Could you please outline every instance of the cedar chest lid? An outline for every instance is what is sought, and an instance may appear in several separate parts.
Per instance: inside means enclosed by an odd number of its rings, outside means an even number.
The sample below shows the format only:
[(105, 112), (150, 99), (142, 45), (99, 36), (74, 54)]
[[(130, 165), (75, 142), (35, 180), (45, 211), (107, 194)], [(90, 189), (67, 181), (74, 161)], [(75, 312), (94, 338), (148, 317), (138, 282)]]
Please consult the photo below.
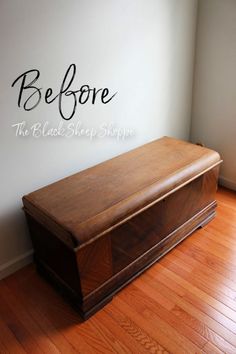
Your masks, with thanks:
[(74, 247), (80, 246), (98, 237), (151, 205), (220, 163), (221, 159), (218, 153), (209, 149), (183, 141), (167, 137), (163, 137), (121, 155), (51, 184), (23, 197), (24, 209), (37, 220), (50, 229), (52, 223), (56, 234), (56, 227), (67, 238), (66, 242)]

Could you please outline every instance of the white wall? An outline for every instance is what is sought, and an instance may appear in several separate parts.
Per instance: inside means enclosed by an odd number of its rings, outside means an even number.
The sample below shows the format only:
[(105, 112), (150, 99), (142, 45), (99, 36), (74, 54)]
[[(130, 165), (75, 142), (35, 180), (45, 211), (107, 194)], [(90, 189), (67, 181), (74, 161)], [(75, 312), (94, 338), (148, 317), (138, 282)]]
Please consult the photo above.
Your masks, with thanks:
[[(1, 60), (0, 75), (0, 103), (1, 107), (0, 134), (1, 197), (0, 206), (0, 276), (4, 276), (29, 260), (31, 245), (21, 206), (21, 196), (56, 180), (164, 135), (169, 135), (185, 139), (189, 138), (195, 27), (197, 0), (83, 0), (19, 1), (0, 0), (0, 56)], [(76, 63), (78, 72), (75, 82), (75, 88), (87, 82), (92, 86), (101, 87), (107, 86), (114, 92), (118, 92), (114, 99), (107, 105), (100, 104), (93, 106), (89, 104), (79, 108), (73, 120), (81, 120), (86, 127), (98, 127), (101, 122), (114, 122), (120, 127), (127, 127), (135, 129), (135, 136), (124, 141), (107, 138), (91, 141), (85, 138), (50, 138), (16, 137), (12, 124), (23, 121), (30, 125), (38, 121), (48, 121), (55, 126), (61, 121), (56, 103), (49, 105), (42, 103), (33, 111), (27, 112), (17, 107), (17, 86), (11, 87), (13, 80), (24, 71), (35, 68), (39, 69), (41, 73), (38, 83), (44, 89), (50, 86), (58, 90), (66, 69), (72, 63)]]
[(221, 182), (227, 186), (236, 189), (236, 160), (235, 156), (236, 150), (236, 0), (200, 0), (197, 30), (196, 53), (196, 62), (194, 84), (192, 128), (191, 139), (193, 142), (200, 141), (219, 152), (224, 160), (221, 171)]

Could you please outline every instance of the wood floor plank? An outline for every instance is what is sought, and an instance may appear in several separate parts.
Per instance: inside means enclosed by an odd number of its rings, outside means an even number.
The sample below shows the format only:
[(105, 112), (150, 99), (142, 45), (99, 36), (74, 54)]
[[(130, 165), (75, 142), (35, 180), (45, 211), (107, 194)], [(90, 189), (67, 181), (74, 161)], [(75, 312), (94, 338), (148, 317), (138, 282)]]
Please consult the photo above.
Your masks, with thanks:
[(229, 214), (223, 211), (224, 209), (220, 211), (217, 208), (217, 219), (213, 220), (212, 225), (213, 226), (223, 233), (225, 232), (229, 234), (233, 238), (231, 239), (235, 240), (235, 233), (236, 229), (235, 220), (233, 223)]
[(208, 266), (207, 266), (192, 257), (190, 257), (187, 253), (183, 252), (179, 247), (174, 250), (174, 255), (186, 263), (186, 268), (191, 268), (194, 273), (194, 274), (198, 274), (200, 276), (204, 275), (209, 279), (213, 279), (221, 284), (222, 284), (229, 289), (234, 291), (235, 293), (236, 291), (236, 283), (229, 279), (225, 276), (218, 272), (216, 272)]
[[(164, 293), (168, 294), (169, 300), (173, 302), (173, 306), (171, 312), (177, 317), (179, 322), (184, 323), (202, 336), (208, 341), (210, 341), (224, 349), (226, 348), (231, 350), (235, 347), (229, 343), (226, 339), (232, 339), (233, 333), (224, 329), (224, 327), (219, 326), (219, 324), (213, 320), (208, 316), (200, 311), (197, 311), (195, 306), (190, 305), (181, 294), (172, 293), (170, 289), (166, 288), (159, 282), (153, 281), (148, 278), (146, 282), (143, 278), (141, 283), (136, 282), (135, 286), (140, 287), (147, 297), (151, 297), (158, 302), (159, 294), (163, 292)], [(141, 277), (146, 279), (146, 274)], [(222, 332), (222, 336), (217, 334), (217, 332), (221, 334)], [(158, 288), (158, 292), (155, 290)]]
[(185, 295), (181, 295), (178, 288), (174, 282), (170, 279), (166, 279), (165, 275), (162, 279), (159, 277), (153, 277), (150, 273), (142, 275), (142, 281), (146, 283), (157, 291), (161, 292), (161, 293), (167, 297), (187, 313), (188, 313), (193, 317), (197, 319), (204, 324), (214, 332), (218, 334), (227, 341), (233, 345), (236, 345), (236, 336), (231, 331), (216, 320), (211, 315), (211, 309), (209, 306), (209, 313), (207, 314), (198, 309), (196, 305), (191, 303)]
[(141, 340), (139, 336), (135, 336), (133, 332), (129, 333), (126, 328), (125, 323), (121, 322), (121, 324), (118, 319), (114, 316), (113, 315), (111, 304), (108, 304), (104, 310), (103, 313), (102, 322), (107, 328), (111, 328), (113, 333), (114, 333), (117, 338), (122, 338), (122, 340), (127, 349), (132, 353), (134, 353), (133, 352), (142, 354), (147, 353), (148, 349), (152, 348), (152, 352), (156, 352), (158, 351), (164, 353), (169, 353), (163, 349), (159, 344), (157, 348), (157, 346), (149, 340), (150, 345), (146, 340), (142, 339)]
[[(219, 309), (212, 307), (208, 297), (205, 297), (203, 292), (200, 292), (200, 297), (198, 290), (196, 294), (193, 287), (193, 289), (191, 292), (191, 286), (183, 287), (183, 283), (179, 285), (178, 279), (174, 279), (171, 272), (157, 272), (157, 267), (151, 271), (146, 275), (148, 276), (161, 282), (161, 286), (167, 287), (172, 290), (172, 291), (183, 299), (184, 299), (202, 312), (203, 312), (214, 320), (221, 324), (228, 329), (234, 334), (235, 328), (235, 322), (228, 317), (223, 314)], [(162, 271), (162, 267), (158, 269)]]
[[(39, 324), (39, 332), (44, 337), (48, 337), (56, 348), (65, 353), (75, 354), (76, 352), (71, 344), (67, 342), (62, 333), (58, 332), (46, 315), (42, 312), (38, 306), (39, 302), (31, 304), (29, 300), (34, 298), (29, 294), (29, 296), (24, 296), (28, 293), (26, 291), (22, 291), (17, 285), (17, 281), (13, 281), (14, 287), (9, 286), (9, 290), (7, 291), (8, 295), (10, 290), (11, 289), (18, 293), (18, 301), (21, 305), (24, 308), (35, 323)], [(7, 283), (10, 285), (10, 282)]]
[(235, 311), (230, 308), (223, 303), (209, 295), (198, 287), (194, 285), (176, 273), (174, 271), (164, 267), (159, 263), (156, 267), (151, 270), (150, 271), (151, 274), (155, 274), (156, 271), (160, 268), (161, 268), (162, 272), (166, 275), (171, 279), (182, 286), (185, 289), (189, 292), (208, 304), (221, 313), (232, 320), (233, 321), (235, 321)]
[[(27, 298), (27, 307), (30, 313), (36, 308), (40, 311), (40, 313), (47, 317), (52, 324), (54, 328), (53, 332), (45, 333), (44, 336), (54, 339), (55, 341), (55, 334), (59, 333), (60, 335), (64, 336), (69, 345), (68, 352), (73, 354), (73, 348), (76, 353), (80, 353), (93, 354), (94, 352), (91, 346), (87, 344), (83, 337), (77, 329), (77, 326), (82, 322), (78, 315), (49, 285), (49, 284), (36, 274), (34, 269), (30, 276), (30, 281), (24, 281), (24, 279), (15, 279), (12, 277), (6, 281), (12, 292), (17, 292)], [(38, 324), (37, 320), (34, 321)]]
[(187, 344), (189, 340), (193, 343), (199, 348), (203, 348), (207, 341), (207, 340), (196, 332), (192, 330), (190, 326), (184, 323), (179, 321), (179, 317), (175, 316), (172, 311), (167, 310), (159, 304), (156, 300), (156, 296), (153, 297), (149, 296), (139, 288), (132, 284), (131, 284), (127, 290), (126, 289), (119, 295), (122, 299), (127, 301), (139, 309), (139, 313), (143, 315), (145, 318), (150, 319), (152, 316), (158, 324), (162, 324), (161, 328), (164, 329), (165, 327), (165, 333), (172, 330), (173, 327), (179, 334), (179, 336), (185, 336)]
[(8, 349), (5, 347), (1, 341), (1, 338), (0, 341), (0, 353), (3, 354), (9, 354), (10, 353)]
[(217, 191), (217, 195), (216, 196), (218, 201), (221, 200), (227, 202), (227, 205), (230, 202), (232, 202), (234, 206), (235, 205), (236, 195), (236, 191), (230, 190), (226, 188), (219, 186)]
[[(198, 296), (205, 296), (208, 303), (210, 302), (211, 306), (212, 306), (218, 310), (220, 307), (220, 312), (224, 311), (223, 312), (226, 316), (230, 318), (234, 321), (236, 321), (235, 316), (236, 305), (234, 292), (226, 288), (222, 285), (220, 286), (215, 283), (212, 279), (207, 279), (203, 276), (199, 277), (196, 273), (193, 277), (191, 272), (186, 269), (186, 266), (172, 255), (170, 258), (166, 258), (159, 263), (175, 274), (179, 277), (181, 277), (184, 282), (184, 287), (188, 286), (187, 283), (189, 283), (189, 289), (191, 285), (193, 290), (196, 295), (196, 288), (201, 292), (197, 291)], [(230, 310), (231, 317), (229, 316), (227, 306)], [(222, 304), (226, 306), (224, 308), (222, 311)], [(217, 300), (216, 302), (213, 300)]]
[(235, 281), (236, 275), (236, 274), (228, 264), (220, 259), (220, 258), (216, 257), (213, 255), (211, 255), (202, 248), (199, 247), (193, 244), (188, 244), (188, 246), (186, 242), (184, 242), (179, 245), (178, 244), (178, 249), (182, 251), (186, 254), (187, 254), (194, 259), (207, 266), (216, 272), (220, 273), (233, 282)]
[[(218, 205), (218, 213), (220, 213), (221, 218), (222, 218), (226, 221), (230, 222), (231, 226), (232, 224), (234, 228), (235, 227), (236, 219), (235, 213), (234, 211), (234, 207), (232, 205), (228, 205), (225, 203), (219, 202)], [(220, 220), (222, 219), (218, 219), (218, 222), (222, 221)]]
[[(100, 341), (105, 342), (109, 352), (120, 353), (125, 354), (132, 353), (128, 347), (124, 344), (119, 339), (113, 331), (112, 322), (110, 321), (108, 322), (108, 326), (104, 325), (104, 316), (106, 319), (106, 313), (100, 312), (93, 317), (90, 322), (90, 329), (91, 327), (96, 330), (94, 334)], [(84, 327), (84, 332), (82, 332), (85, 336), (88, 330), (89, 329), (85, 328)], [(100, 347), (100, 342), (99, 345)]]
[(161, 329), (154, 327), (147, 321), (136, 311), (135, 311), (128, 305), (117, 296), (113, 301), (107, 312), (116, 318), (122, 327), (137, 341), (142, 345), (145, 345), (145, 349), (147, 350), (147, 353), (151, 351), (152, 352), (151, 348), (155, 348), (154, 352), (161, 352), (165, 353), (166, 351), (172, 353), (183, 353), (184, 349), (179, 346), (173, 339), (168, 337)]
[(207, 354), (217, 354), (228, 353), (226, 352), (222, 352), (222, 350), (221, 350), (214, 345), (210, 342), (209, 342), (205, 345), (204, 350)]
[[(59, 350), (46, 334), (42, 328), (40, 321), (35, 321), (27, 311), (22, 305), (20, 301), (19, 296), (20, 292), (13, 293), (13, 292), (9, 290), (7, 286), (3, 283), (0, 288), (5, 290), (1, 292), (3, 297), (4, 294), (5, 303), (6, 302), (14, 313), (17, 319), (27, 325), (27, 329), (35, 339), (37, 341), (38, 345), (44, 353), (52, 353), (57, 354), (61, 352)], [(26, 294), (20, 293), (24, 296)], [(19, 294), (16, 296), (13, 294)]]
[(222, 238), (222, 239), (226, 238), (227, 239), (234, 244), (235, 244), (236, 241), (235, 236), (236, 232), (236, 228), (235, 225), (228, 221), (222, 218), (220, 222), (219, 223), (218, 219), (215, 219), (204, 228), (207, 230), (208, 232), (208, 230), (212, 231), (217, 238)]
[[(176, 346), (175, 350), (177, 350), (177, 346), (181, 352), (191, 352), (189, 353), (201, 352), (200, 348), (196, 346), (196, 345), (186, 338), (179, 332), (173, 327), (168, 324), (169, 323), (164, 321), (158, 316), (154, 317), (154, 313), (152, 317), (151, 315), (152, 311), (148, 310), (148, 306), (144, 309), (140, 309), (140, 305), (143, 307), (142, 303), (135, 298), (135, 296), (128, 298), (126, 294), (122, 292), (119, 297), (120, 304), (125, 304), (128, 312), (132, 309), (132, 313), (135, 309), (137, 314), (138, 312), (143, 321), (145, 321), (148, 326), (146, 330), (147, 332), (151, 331), (153, 336), (153, 329), (155, 325), (156, 332), (162, 331), (168, 338), (168, 342), (172, 341)], [(167, 342), (162, 344), (167, 345)], [(131, 292), (128, 293), (131, 294)]]
[[(230, 300), (229, 305), (230, 305), (232, 301), (232, 308), (235, 308), (236, 291), (229, 286), (224, 283), (224, 278), (219, 276), (214, 272), (210, 272), (208, 268), (204, 267), (204, 272), (199, 265), (195, 266), (186, 260), (186, 258), (182, 259), (178, 256), (177, 249), (168, 255), (168, 259), (164, 257), (160, 262), (160, 264), (165, 265), (165, 262), (169, 262), (170, 265), (176, 265), (177, 269), (181, 268), (180, 273), (183, 272), (183, 275), (191, 280), (191, 282), (203, 289), (209, 288), (210, 293), (218, 293), (221, 300), (221, 296)], [(229, 284), (234, 288), (236, 284), (232, 282)], [(219, 285), (219, 278), (221, 283)], [(192, 276), (194, 271), (194, 277)]]
[(0, 326), (1, 342), (3, 347), (7, 348), (7, 351), (9, 351), (9, 353), (22, 354), (23, 354), (27, 353), (22, 346), (18, 341), (12, 332), (9, 328), (7, 324), (8, 323), (5, 323), (3, 319), (0, 318)]
[(222, 238), (222, 232), (219, 236), (219, 231), (218, 233), (215, 229), (214, 231), (210, 228), (209, 227), (206, 229), (204, 229), (204, 238), (208, 239), (215, 242), (216, 243), (227, 248), (232, 252), (233, 251), (231, 250), (236, 251), (236, 240), (233, 239), (231, 235), (231, 237), (228, 237), (225, 233)]
[(148, 334), (144, 329), (137, 326), (130, 318), (126, 316), (116, 308), (113, 304), (109, 304), (108, 308), (106, 308), (106, 312), (108, 313), (109, 317), (113, 319), (128, 336), (129, 343), (134, 342), (136, 344), (132, 348), (132, 353), (159, 353), (168, 354), (169, 352)]
[(21, 345), (27, 353), (31, 353), (33, 352), (36, 354), (41, 354), (42, 352), (37, 342), (33, 336), (30, 333), (27, 328), (27, 323), (26, 325), (18, 319), (5, 301), (3, 295), (2, 297), (3, 290), (2, 292), (2, 287), (0, 287), (0, 315), (6, 324), (7, 323), (9, 328), (16, 338)]
[(204, 237), (204, 230), (200, 230), (198, 236), (200, 235), (201, 237), (196, 237), (196, 233), (192, 238), (186, 239), (186, 245), (191, 244), (189, 243), (194, 244), (201, 248), (203, 248), (205, 252), (207, 252), (214, 255), (218, 258), (219, 258), (225, 263), (227, 263), (227, 265), (232, 271), (236, 273), (236, 259), (233, 257), (231, 257), (232, 253), (232, 249), (228, 249), (227, 247), (220, 245), (215, 242), (208, 239)]

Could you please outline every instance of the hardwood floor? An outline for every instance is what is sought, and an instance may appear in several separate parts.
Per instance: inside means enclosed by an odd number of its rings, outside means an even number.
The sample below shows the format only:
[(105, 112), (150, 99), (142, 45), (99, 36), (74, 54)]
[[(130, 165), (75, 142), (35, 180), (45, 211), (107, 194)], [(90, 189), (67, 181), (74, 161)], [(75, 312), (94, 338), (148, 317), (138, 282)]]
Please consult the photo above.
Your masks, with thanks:
[(0, 282), (0, 353), (40, 353), (80, 353), (84, 354), (107, 353), (211, 353), (236, 353), (236, 193), (220, 188), (217, 194), (218, 208), (218, 215), (212, 222), (189, 237), (137, 279), (115, 296), (112, 302), (86, 322), (82, 322), (77, 314), (46, 281), (37, 275), (33, 264)]

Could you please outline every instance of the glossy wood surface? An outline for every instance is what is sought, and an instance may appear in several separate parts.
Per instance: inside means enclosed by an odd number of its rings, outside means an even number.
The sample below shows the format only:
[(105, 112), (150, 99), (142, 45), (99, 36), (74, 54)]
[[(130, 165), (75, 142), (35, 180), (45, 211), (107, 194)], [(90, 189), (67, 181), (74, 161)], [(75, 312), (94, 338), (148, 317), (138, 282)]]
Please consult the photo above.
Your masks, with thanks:
[(111, 229), (128, 218), (140, 212), (169, 193), (189, 182), (200, 174), (220, 163), (220, 157), (217, 152), (188, 142), (167, 137), (163, 137), (150, 143), (146, 144), (112, 159), (61, 180), (23, 197), (23, 203), (26, 210), (37, 220), (48, 227), (50, 231), (55, 233), (71, 246), (75, 245), (80, 246), (103, 233)]
[(38, 275), (32, 264), (0, 282), (0, 353), (30, 353), (80, 353), (84, 354), (109, 353), (210, 353), (236, 353), (236, 193), (220, 188), (217, 194), (217, 218), (185, 240), (149, 269), (114, 297), (112, 302), (84, 323), (76, 313), (54, 289)]

